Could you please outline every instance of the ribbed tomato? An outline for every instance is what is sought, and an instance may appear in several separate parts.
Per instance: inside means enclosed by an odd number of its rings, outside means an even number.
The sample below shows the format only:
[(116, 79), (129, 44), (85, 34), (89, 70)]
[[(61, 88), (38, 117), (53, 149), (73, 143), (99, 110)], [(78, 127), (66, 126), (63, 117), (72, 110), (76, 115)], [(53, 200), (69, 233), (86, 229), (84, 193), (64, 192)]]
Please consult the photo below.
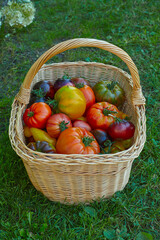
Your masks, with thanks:
[(59, 114), (55, 114), (51, 116), (50, 117), (47, 122), (46, 125), (46, 129), (48, 133), (51, 137), (57, 138), (60, 134), (63, 131), (68, 128), (72, 127), (72, 124), (70, 119), (67, 115), (62, 113), (57, 113)]
[(71, 119), (73, 120), (78, 118), (82, 116), (84, 113), (86, 109), (86, 100), (83, 93), (77, 88), (72, 86), (63, 86), (57, 91), (55, 95), (55, 99), (57, 102), (59, 111), (67, 115)]
[(64, 154), (97, 154), (100, 152), (100, 148), (98, 143), (95, 138), (90, 132), (83, 128), (76, 127), (72, 127), (65, 130), (61, 133), (57, 141), (56, 145), (56, 149), (57, 153)]
[(46, 123), (47, 119), (51, 116), (52, 112), (50, 106), (43, 102), (39, 102), (31, 105), (30, 108), (27, 108), (24, 113), (23, 118), (25, 124), (29, 127), (39, 128), (41, 129), (45, 128)]
[(119, 114), (117, 113), (121, 112), (117, 109), (117, 107), (107, 102), (99, 102), (101, 103), (96, 103), (90, 107), (88, 111), (87, 110), (86, 118), (87, 116), (87, 121), (90, 125), (92, 129), (100, 129), (107, 130), (109, 126), (113, 123), (114, 123), (115, 119), (114, 117), (119, 117)]
[(108, 102), (117, 106), (119, 106), (123, 104), (125, 100), (125, 94), (124, 90), (120, 87), (119, 83), (114, 81), (99, 81), (101, 82), (96, 83), (94, 87), (93, 88), (94, 93), (95, 93), (97, 103), (98, 102)]
[(56, 149), (55, 148), (52, 144), (45, 141), (38, 141), (34, 142), (30, 142), (27, 146), (29, 148), (34, 151), (35, 151), (51, 154), (56, 153)]

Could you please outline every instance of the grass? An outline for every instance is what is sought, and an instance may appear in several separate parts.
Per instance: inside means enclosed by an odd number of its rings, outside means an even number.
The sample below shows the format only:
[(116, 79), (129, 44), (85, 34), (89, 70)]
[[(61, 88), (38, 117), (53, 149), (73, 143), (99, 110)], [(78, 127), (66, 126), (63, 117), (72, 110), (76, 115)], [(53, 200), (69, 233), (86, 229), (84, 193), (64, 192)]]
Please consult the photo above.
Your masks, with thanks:
[[(159, 225), (160, 217), (160, 208), (158, 203), (160, 199), (159, 186), (159, 122), (158, 118), (159, 82), (158, 44), (159, 32), (159, 1), (136, 0), (132, 1), (112, 0), (108, 1), (100, 0), (76, 0), (42, 1), (34, 0), (36, 11), (36, 18), (30, 26), (21, 30), (14, 31), (6, 27), (1, 32), (0, 73), (1, 77), (0, 92), (0, 167), (0, 239), (11, 239), (15, 240), (24, 239), (78, 239), (82, 240), (99, 239), (128, 240), (160, 239)], [(108, 41), (122, 48), (131, 56), (139, 70), (141, 84), (146, 100), (147, 134), (147, 139), (144, 149), (138, 158), (134, 161), (129, 182), (123, 192), (118, 192), (110, 199), (92, 202), (89, 206), (82, 204), (75, 206), (69, 206), (52, 202), (47, 199), (33, 187), (28, 177), (21, 159), (16, 154), (11, 147), (8, 136), (8, 126), (12, 102), (29, 68), (41, 54), (53, 45), (64, 40), (78, 37), (96, 38)], [(109, 53), (96, 49), (82, 48), (75, 50), (70, 50), (54, 57), (50, 62), (72, 61), (81, 60), (101, 62), (114, 65), (128, 71), (126, 66), (121, 60)]]

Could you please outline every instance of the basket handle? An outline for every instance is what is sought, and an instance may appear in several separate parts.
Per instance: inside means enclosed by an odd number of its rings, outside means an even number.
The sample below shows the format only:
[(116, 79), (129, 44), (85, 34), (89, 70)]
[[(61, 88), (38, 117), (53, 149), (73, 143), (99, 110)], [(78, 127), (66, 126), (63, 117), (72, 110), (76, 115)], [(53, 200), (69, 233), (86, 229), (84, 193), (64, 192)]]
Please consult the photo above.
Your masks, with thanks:
[(37, 59), (37, 60), (32, 66), (25, 77), (24, 81), (16, 98), (19, 102), (26, 104), (28, 104), (30, 95), (30, 86), (33, 79), (39, 70), (42, 66), (44, 64), (50, 59), (54, 56), (67, 50), (82, 47), (96, 47), (105, 50), (114, 54), (120, 58), (125, 62), (129, 69), (132, 77), (133, 83), (133, 87), (131, 99), (133, 104), (136, 105), (144, 105), (145, 103), (145, 99), (142, 93), (138, 71), (136, 66), (130, 57), (125, 51), (118, 47), (112, 44), (102, 40), (91, 39), (85, 38), (76, 38), (78, 39), (73, 39), (62, 42), (54, 46), (47, 51)]

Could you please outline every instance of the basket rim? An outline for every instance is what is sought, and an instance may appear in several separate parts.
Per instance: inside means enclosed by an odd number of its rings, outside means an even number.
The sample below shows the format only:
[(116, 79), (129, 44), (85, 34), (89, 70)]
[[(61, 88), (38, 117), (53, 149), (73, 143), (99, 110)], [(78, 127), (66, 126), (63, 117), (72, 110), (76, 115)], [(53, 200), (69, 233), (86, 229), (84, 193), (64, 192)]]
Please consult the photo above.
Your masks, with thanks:
[[(38, 72), (42, 71), (43, 70), (48, 68), (48, 69), (53, 67), (58, 68), (59, 66), (63, 67), (63, 66), (65, 67), (66, 65), (70, 66), (75, 65), (84, 66), (82, 67), (89, 65), (95, 66), (95, 67), (97, 66), (105, 68), (108, 67), (108, 68), (117, 70), (127, 78), (130, 80), (130, 82), (129, 80), (131, 86), (133, 87), (133, 81), (131, 75), (126, 71), (116, 66), (109, 64), (102, 63), (98, 62), (90, 62), (80, 61), (72, 62), (64, 61), (66, 62), (54, 63), (55, 62), (48, 64), (44, 64)], [(36, 77), (36, 76), (38, 73), (34, 76)]]
[[(54, 154), (50, 154), (33, 151), (30, 149), (23, 143), (23, 149), (26, 149), (28, 152), (23, 152), (22, 151), (22, 146), (17, 150), (15, 147), (14, 149), (19, 156), (26, 162), (29, 162), (40, 165), (41, 163), (48, 165), (48, 164), (59, 165), (95, 165), (100, 164), (98, 165), (105, 164), (113, 164), (113, 165), (118, 163), (134, 161), (133, 160), (138, 157), (142, 149), (134, 151), (133, 153), (133, 151), (136, 145), (136, 143), (132, 145), (129, 149), (117, 153), (111, 154), (60, 154), (56, 153)], [(30, 153), (34, 153), (33, 154), (32, 156), (28, 154), (29, 151)], [(111, 158), (113, 159), (106, 159), (107, 156)], [(64, 157), (69, 159), (67, 159), (63, 160)], [(44, 159), (44, 157), (48, 158), (49, 159)], [(132, 154), (128, 153), (132, 151)], [(88, 160), (89, 156), (91, 159)], [(36, 154), (37, 155), (39, 156), (37, 158)], [(143, 147), (144, 146), (140, 147), (143, 148)]]

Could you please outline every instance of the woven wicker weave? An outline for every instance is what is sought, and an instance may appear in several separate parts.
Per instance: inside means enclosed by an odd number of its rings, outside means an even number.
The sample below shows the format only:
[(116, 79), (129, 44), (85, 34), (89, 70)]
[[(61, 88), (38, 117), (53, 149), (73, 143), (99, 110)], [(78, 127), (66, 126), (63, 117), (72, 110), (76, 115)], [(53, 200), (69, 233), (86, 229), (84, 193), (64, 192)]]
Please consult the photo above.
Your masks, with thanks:
[[(127, 183), (129, 179), (132, 164), (134, 159), (138, 157), (143, 148), (145, 142), (146, 136), (145, 101), (142, 92), (139, 79), (138, 71), (132, 60), (126, 52), (116, 46), (104, 41), (92, 39), (73, 39), (58, 44), (54, 46), (42, 55), (33, 65), (27, 74), (19, 92), (15, 98), (12, 106), (9, 129), (9, 135), (12, 147), (22, 159), (30, 180), (37, 190), (41, 192), (49, 199), (53, 201), (59, 201), (63, 203), (73, 203), (84, 202), (99, 198), (112, 196), (115, 192), (123, 189)], [(92, 86), (101, 79), (117, 80), (126, 93), (126, 101), (122, 110), (130, 116), (132, 116), (132, 121), (136, 127), (133, 144), (128, 150), (113, 154), (105, 154), (101, 155), (97, 154), (84, 155), (76, 154), (67, 155), (61, 154), (47, 154), (33, 151), (26, 146), (23, 131), (22, 115), (29, 101), (32, 86), (37, 82), (43, 80), (55, 81), (59, 77), (63, 76), (65, 71), (70, 77), (82, 76), (89, 80)], [(121, 58), (127, 65), (130, 71), (131, 75), (116, 67), (100, 63), (90, 62), (68, 62), (45, 65), (46, 61), (58, 54), (67, 50), (80, 47), (96, 47), (111, 52)]]

